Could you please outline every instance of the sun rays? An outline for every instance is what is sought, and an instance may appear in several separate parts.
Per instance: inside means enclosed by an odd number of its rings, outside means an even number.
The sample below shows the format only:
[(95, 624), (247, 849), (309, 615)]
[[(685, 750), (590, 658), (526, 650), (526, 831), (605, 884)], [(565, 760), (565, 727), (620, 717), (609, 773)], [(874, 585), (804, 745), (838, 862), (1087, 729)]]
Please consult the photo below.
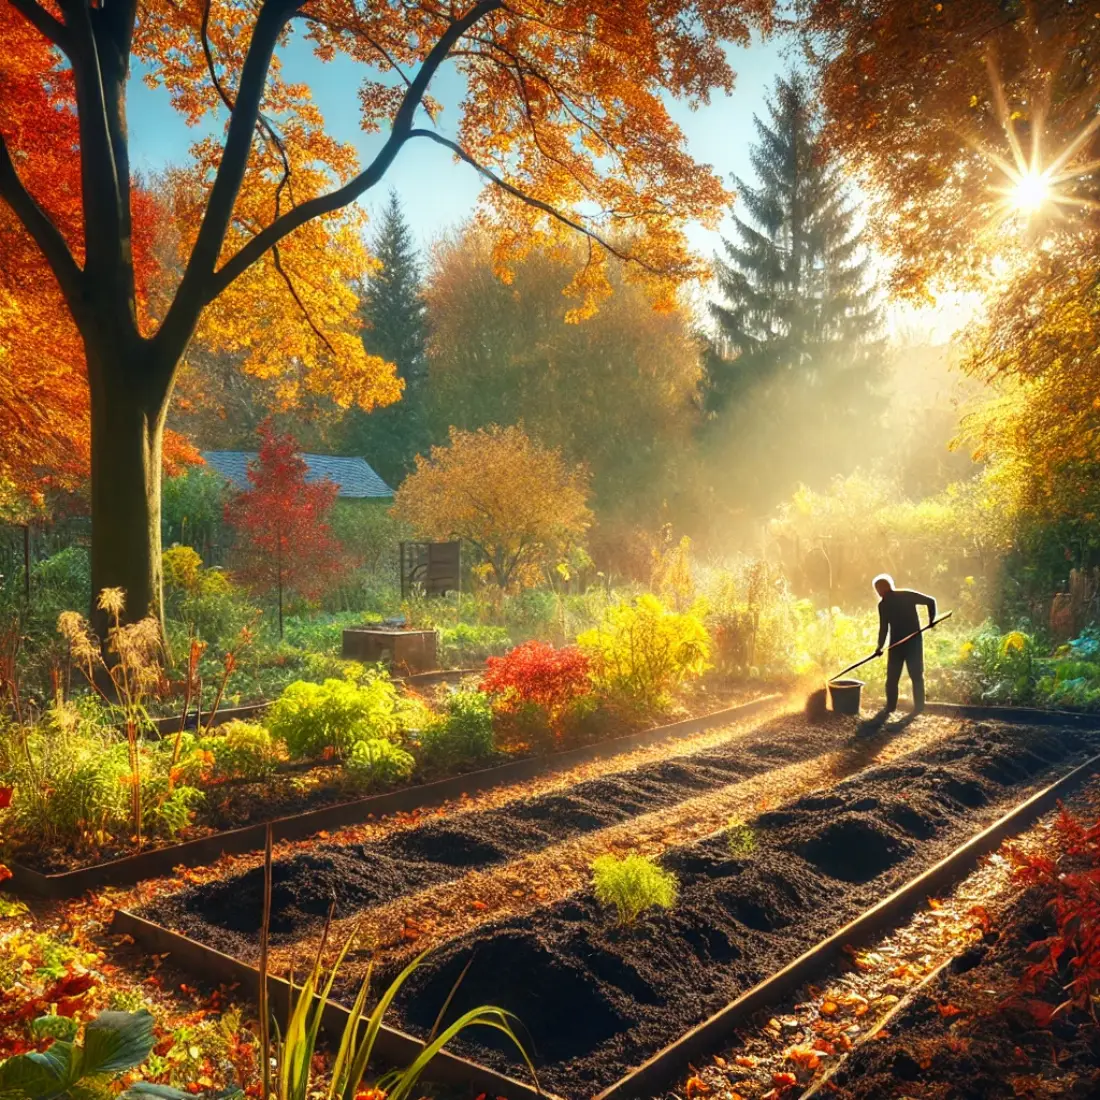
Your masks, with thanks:
[(1081, 159), (1090, 152), (1090, 140), (1100, 127), (1100, 114), (1093, 104), (1091, 118), (1056, 152), (1043, 148), (1048, 109), (1043, 97), (1033, 104), (1030, 117), (1024, 124), (1030, 135), (1029, 148), (1025, 149), (1018, 133), (1017, 121), (1023, 116), (1009, 107), (1002, 82), (991, 60), (987, 63), (997, 117), (1007, 141), (1010, 156), (1006, 157), (983, 145), (979, 146), (981, 152), (1001, 173), (1004, 182), (991, 189), (1002, 197), (997, 206), (1004, 217), (1022, 219), (1026, 222), (1042, 214), (1064, 214), (1068, 208), (1100, 209), (1100, 202), (1091, 196), (1097, 189), (1085, 183), (1100, 167), (1100, 159)]

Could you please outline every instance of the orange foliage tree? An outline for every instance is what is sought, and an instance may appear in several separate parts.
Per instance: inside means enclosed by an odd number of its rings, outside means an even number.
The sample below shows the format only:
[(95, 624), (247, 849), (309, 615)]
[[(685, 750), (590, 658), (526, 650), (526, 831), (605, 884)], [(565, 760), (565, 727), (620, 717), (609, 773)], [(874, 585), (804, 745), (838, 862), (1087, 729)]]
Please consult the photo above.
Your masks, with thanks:
[(440, 540), (463, 539), (476, 548), (499, 588), (521, 587), (539, 579), (539, 570), (579, 541), (592, 520), (587, 505), (587, 475), (583, 468), (567, 466), (558, 450), (537, 445), (517, 426), (502, 428), (496, 425), (472, 432), (451, 428), (449, 445), (433, 447), (429, 456), (417, 456), (415, 470), (402, 484), (395, 497), (394, 511), (423, 537)]
[[(159, 603), (159, 470), (165, 414), (182, 357), (191, 339), (209, 332), (250, 356), (254, 371), (280, 375), (289, 388), (325, 389), (340, 403), (368, 408), (400, 397), (392, 366), (366, 354), (355, 328), (354, 303), (341, 277), (361, 249), (355, 216), (340, 212), (381, 181), (407, 142), (435, 141), (493, 182), (491, 210), (506, 227), (497, 244), (500, 265), (534, 243), (573, 227), (598, 238), (604, 225), (630, 229), (636, 273), (665, 288), (695, 271), (680, 231), (685, 218), (716, 219), (728, 198), (715, 174), (691, 160), (665, 103), (668, 96), (699, 102), (733, 84), (723, 42), (747, 42), (751, 22), (767, 25), (772, 0), (516, 0), (412, 0), (399, 4), (358, 5), (345, 0), (107, 0), (0, 0), (17, 11), (51, 49), (44, 59), (29, 60), (30, 74), (45, 89), (70, 72), (80, 170), (79, 223), (58, 206), (39, 166), (75, 153), (71, 112), (35, 134), (5, 127), (0, 142), (0, 194), (43, 255), (82, 339), (91, 391), (92, 588), (124, 587), (132, 614)], [(143, 325), (138, 304), (134, 207), (125, 90), (135, 60), (188, 120), (225, 123), (224, 138), (203, 137), (172, 181), (180, 277)], [(323, 61), (344, 54), (368, 66), (360, 92), (363, 127), (387, 133), (368, 165), (328, 135), (307, 88), (284, 81), (277, 50), (300, 27)], [(468, 85), (455, 139), (436, 130), (429, 84), (447, 61), (455, 64)], [(571, 287), (586, 307), (607, 292), (602, 252), (594, 250)]]
[[(89, 462), (89, 398), (80, 337), (54, 280), (43, 278), (42, 254), (7, 205), (0, 204), (0, 405), (0, 504), (24, 512), (40, 505), (46, 489), (75, 489), (87, 475)], [(70, 73), (58, 70), (48, 83), (41, 76), (55, 64), (49, 44), (11, 6), (0, 4), (0, 37), (5, 43), (5, 59), (0, 71), (0, 134), (11, 134), (24, 155), (20, 165), (24, 180), (34, 193), (43, 195), (51, 216), (67, 236), (80, 237), (81, 225), (79, 161), (72, 154), (80, 147)], [(134, 233), (141, 259), (134, 274), (139, 307), (144, 309), (155, 267), (150, 247), (157, 218), (156, 206), (146, 191), (134, 191)], [(198, 455), (180, 438), (169, 438), (169, 464), (199, 460)]]

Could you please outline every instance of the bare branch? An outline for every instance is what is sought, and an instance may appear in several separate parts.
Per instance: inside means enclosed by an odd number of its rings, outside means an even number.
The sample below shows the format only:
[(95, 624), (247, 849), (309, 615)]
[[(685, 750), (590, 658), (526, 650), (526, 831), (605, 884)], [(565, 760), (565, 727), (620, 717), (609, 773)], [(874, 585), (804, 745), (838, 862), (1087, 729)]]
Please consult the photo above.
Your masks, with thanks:
[(12, 6), (21, 14), (46, 38), (69, 57), (71, 48), (71, 38), (68, 28), (42, 7), (34, 0), (9, 0)]
[(329, 193), (306, 201), (290, 210), (249, 241), (217, 271), (205, 286), (205, 301), (211, 301), (255, 262), (290, 233), (310, 220), (338, 210), (351, 203), (381, 180), (412, 131), (412, 123), (432, 79), (455, 45), (467, 31), (487, 15), (501, 7), (501, 0), (480, 0), (465, 15), (454, 20), (431, 49), (408, 88), (396, 113), (389, 137), (370, 165), (345, 185)]
[(635, 264), (656, 275), (662, 276), (669, 274), (632, 255), (621, 251), (599, 234), (543, 201), (528, 195), (478, 162), (456, 143), (433, 131), (415, 128), (409, 136), (426, 138), (451, 150), (458, 158), (472, 167), (483, 177), (509, 194), (530, 206), (542, 211), (553, 219), (591, 239), (621, 261)]
[(6, 142), (0, 134), (0, 196), (5, 200), (41, 250), (56, 278), (71, 311), (76, 315), (80, 304), (83, 274), (61, 232), (49, 216), (30, 194), (19, 177)]

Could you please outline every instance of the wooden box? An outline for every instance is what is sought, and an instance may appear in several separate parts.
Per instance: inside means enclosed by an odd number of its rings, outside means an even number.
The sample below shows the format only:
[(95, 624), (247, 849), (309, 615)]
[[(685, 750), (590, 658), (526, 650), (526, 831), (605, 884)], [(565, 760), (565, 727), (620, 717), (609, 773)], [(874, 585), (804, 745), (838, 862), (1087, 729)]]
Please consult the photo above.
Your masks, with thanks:
[(435, 630), (410, 630), (382, 627), (357, 627), (343, 630), (342, 657), (366, 663), (384, 662), (396, 673), (415, 673), (438, 669), (438, 636)]

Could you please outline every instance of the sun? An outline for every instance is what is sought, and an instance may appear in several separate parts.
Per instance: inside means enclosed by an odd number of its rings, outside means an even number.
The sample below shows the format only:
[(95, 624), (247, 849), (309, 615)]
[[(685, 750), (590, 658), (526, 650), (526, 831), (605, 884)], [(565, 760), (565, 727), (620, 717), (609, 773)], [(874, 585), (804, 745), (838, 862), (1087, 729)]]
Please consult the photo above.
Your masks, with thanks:
[(1030, 215), (1037, 213), (1051, 198), (1051, 185), (1045, 174), (1033, 169), (1029, 169), (1014, 180), (1010, 198), (1014, 206), (1023, 214)]

